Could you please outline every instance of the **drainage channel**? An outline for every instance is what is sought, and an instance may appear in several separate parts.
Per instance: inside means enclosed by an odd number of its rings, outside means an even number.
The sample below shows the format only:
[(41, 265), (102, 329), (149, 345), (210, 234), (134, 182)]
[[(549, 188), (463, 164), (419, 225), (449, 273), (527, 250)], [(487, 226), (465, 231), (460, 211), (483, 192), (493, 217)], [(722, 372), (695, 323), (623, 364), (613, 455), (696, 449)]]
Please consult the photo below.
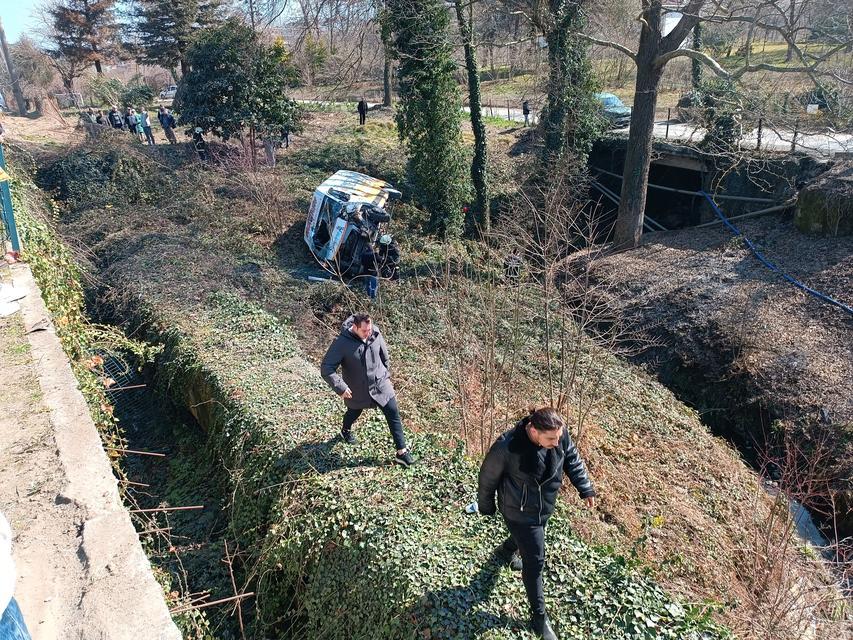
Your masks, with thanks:
[(808, 484), (808, 479), (799, 475), (805, 472), (821, 472), (817, 469), (805, 470), (800, 468), (801, 460), (790, 460), (786, 454), (786, 444), (772, 428), (772, 418), (768, 409), (750, 398), (750, 394), (738, 384), (747, 384), (737, 378), (727, 380), (711, 381), (707, 371), (684, 366), (673, 369), (667, 368), (656, 371), (658, 380), (675, 394), (678, 399), (698, 412), (701, 420), (713, 434), (725, 440), (737, 450), (745, 463), (760, 475), (762, 488), (769, 497), (774, 498), (781, 495), (788, 507), (795, 534), (803, 546), (810, 546), (823, 560), (828, 570), (838, 577), (840, 590), (849, 598), (853, 596), (853, 576), (850, 572), (850, 559), (845, 557), (845, 545), (835, 543), (834, 518), (796, 499), (797, 482)]
[[(235, 572), (238, 564), (232, 544), (226, 551), (227, 523), (223, 510), (225, 498), (212, 464), (198, 444), (207, 436), (190, 414), (176, 406), (163, 394), (156, 389), (152, 366), (139, 373), (131, 359), (104, 353), (104, 371), (114, 382), (106, 392), (114, 407), (114, 414), (126, 436), (127, 450), (122, 465), (127, 477), (125, 499), (156, 577), (165, 590), (174, 619), (185, 637), (197, 640), (235, 640), (242, 637), (236, 611), (235, 590), (229, 558)], [(240, 613), (248, 618), (246, 603)]]

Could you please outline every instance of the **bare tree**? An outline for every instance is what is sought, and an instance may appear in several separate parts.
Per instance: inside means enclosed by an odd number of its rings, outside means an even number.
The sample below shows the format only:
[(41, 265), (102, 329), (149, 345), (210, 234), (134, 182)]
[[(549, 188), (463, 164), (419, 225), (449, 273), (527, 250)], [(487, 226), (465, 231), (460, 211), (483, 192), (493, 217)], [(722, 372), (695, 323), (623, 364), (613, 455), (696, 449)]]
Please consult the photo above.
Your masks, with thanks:
[(16, 68), (21, 92), (24, 102), (31, 101), (35, 106), (36, 112), (42, 113), (43, 101), (50, 93), (56, 83), (56, 72), (49, 57), (28, 37), (23, 37), (9, 48), (11, 58)]
[(10, 54), (4, 28), (0, 20), (0, 44), (10, 79), (13, 91), (20, 115), (26, 115), (26, 104), (21, 90), (18, 73), (17, 73), (14, 62)]
[[(825, 50), (816, 54), (810, 53), (799, 45), (796, 38), (802, 37), (805, 27), (797, 27), (792, 32), (786, 25), (768, 21), (766, 15), (772, 8), (779, 16), (789, 10), (788, 0), (762, 0), (757, 3), (749, 3), (744, 0), (686, 0), (675, 7), (664, 4), (662, 0), (641, 0), (638, 18), (642, 26), (636, 51), (618, 42), (604, 40), (580, 33), (585, 40), (621, 52), (636, 64), (636, 88), (624, 169), (624, 177), (614, 239), (616, 246), (637, 246), (642, 233), (655, 113), (660, 82), (666, 65), (677, 58), (688, 58), (701, 62), (719, 76), (734, 81), (740, 80), (745, 74), (758, 71), (805, 74), (820, 86), (823, 77), (831, 76), (842, 82), (853, 82), (850, 78), (841, 77), (826, 68), (828, 61), (851, 44), (852, 40), (830, 36)], [(728, 71), (716, 60), (704, 52), (684, 46), (685, 39), (699, 22), (714, 24), (742, 24), (746, 29), (745, 58), (739, 68)], [(775, 65), (764, 62), (753, 62), (751, 46), (757, 29), (778, 34), (793, 50), (797, 65)]]

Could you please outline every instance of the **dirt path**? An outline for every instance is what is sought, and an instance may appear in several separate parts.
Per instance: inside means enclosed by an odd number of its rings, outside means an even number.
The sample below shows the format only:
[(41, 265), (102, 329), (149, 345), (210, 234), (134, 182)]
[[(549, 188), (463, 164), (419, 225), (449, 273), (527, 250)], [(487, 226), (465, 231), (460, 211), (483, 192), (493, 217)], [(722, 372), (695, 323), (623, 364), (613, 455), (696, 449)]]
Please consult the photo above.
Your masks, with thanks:
[[(27, 294), (20, 302), (21, 310), (0, 319), (0, 361), (3, 365), (0, 383), (0, 509), (7, 515), (14, 533), (13, 551), (17, 573), (16, 596), (34, 640), (109, 638), (172, 640), (179, 637), (129, 519), (119, 499), (116, 484), (93, 423), (58, 340), (46, 320), (47, 314), (29, 271), (22, 264), (0, 270), (0, 284), (13, 285)], [(49, 327), (45, 331), (27, 331), (38, 324)]]
[(61, 479), (57, 471), (61, 468), (50, 424), (50, 416), (42, 401), (43, 396), (32, 367), (31, 352), (20, 313), (0, 319), (0, 361), (3, 365), (0, 387), (0, 507), (6, 515), (16, 535), (14, 553), (18, 573), (16, 595), (34, 640), (58, 637), (59, 623), (70, 616), (69, 608), (76, 604), (83, 587), (75, 575), (79, 564), (74, 555), (77, 549), (74, 507), (69, 504), (57, 504), (53, 501), (61, 488)]

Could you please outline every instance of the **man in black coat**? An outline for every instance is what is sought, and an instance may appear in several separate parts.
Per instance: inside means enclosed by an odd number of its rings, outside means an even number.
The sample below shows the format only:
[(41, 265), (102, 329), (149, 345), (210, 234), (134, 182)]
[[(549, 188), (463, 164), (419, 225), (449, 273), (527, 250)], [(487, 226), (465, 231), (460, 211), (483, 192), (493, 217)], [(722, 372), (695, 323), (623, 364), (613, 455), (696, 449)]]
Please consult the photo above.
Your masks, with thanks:
[[(381, 409), (388, 423), (396, 449), (395, 463), (408, 467), (415, 462), (407, 447), (395, 392), (390, 378), (388, 349), (383, 336), (367, 313), (359, 313), (349, 317), (343, 324), (340, 333), (329, 347), (321, 365), (321, 375), (330, 387), (343, 398), (347, 409), (343, 417), (341, 436), (349, 445), (358, 442), (352, 432), (353, 424), (365, 409), (376, 407)], [(340, 366), (341, 376), (336, 372)]]
[(490, 449), (480, 469), (478, 491), (478, 506), (480, 514), (493, 516), (499, 508), (511, 535), (497, 550), (500, 555), (509, 560), (517, 550), (521, 557), (523, 581), (531, 609), (533, 631), (546, 640), (557, 640), (546, 615), (542, 577), (545, 557), (544, 532), (548, 519), (554, 511), (564, 472), (589, 508), (595, 507), (595, 491), (579, 453), (569, 434), (562, 416), (553, 408), (547, 407), (533, 411), (497, 440)]
[(368, 109), (368, 104), (363, 96), (357, 104), (357, 109), (359, 116), (359, 125), (364, 125), (366, 122), (366, 116)]

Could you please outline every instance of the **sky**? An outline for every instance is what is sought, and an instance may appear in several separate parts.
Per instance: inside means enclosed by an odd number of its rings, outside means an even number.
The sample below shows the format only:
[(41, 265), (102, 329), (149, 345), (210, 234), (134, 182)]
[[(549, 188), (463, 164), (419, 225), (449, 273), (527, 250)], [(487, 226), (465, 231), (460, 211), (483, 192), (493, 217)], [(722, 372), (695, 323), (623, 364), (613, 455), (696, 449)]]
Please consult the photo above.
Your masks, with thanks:
[(41, 4), (41, 0), (0, 0), (0, 16), (3, 20), (3, 26), (6, 30), (6, 39), (10, 42), (17, 42), (20, 37), (27, 33), (31, 34), (33, 29), (36, 25), (35, 10)]
[(37, 22), (34, 16), (35, 10), (42, 0), (0, 0), (0, 18), (5, 29), (7, 38), (10, 43), (17, 42), (21, 35), (29, 33), (33, 30)]

